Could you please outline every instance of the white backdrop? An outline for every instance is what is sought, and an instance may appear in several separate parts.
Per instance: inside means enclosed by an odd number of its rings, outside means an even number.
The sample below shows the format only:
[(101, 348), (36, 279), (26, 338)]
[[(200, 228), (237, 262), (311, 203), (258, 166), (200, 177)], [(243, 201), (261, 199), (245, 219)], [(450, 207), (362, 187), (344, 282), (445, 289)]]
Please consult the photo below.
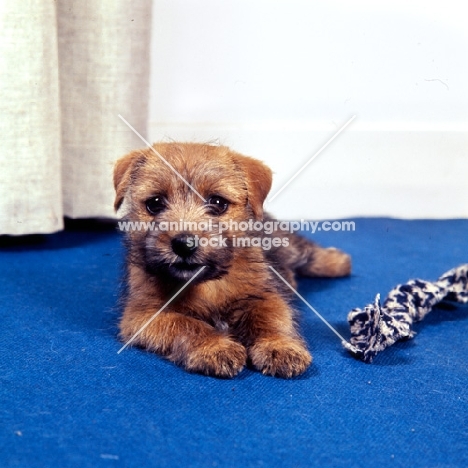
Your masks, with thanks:
[(463, 1), (329, 1), (325, 2), (264, 0), (154, 0), (150, 116), (150, 137), (153, 141), (166, 138), (205, 141), (216, 139), (240, 151), (265, 160), (276, 172), (272, 195), (353, 115), (357, 116), (347, 129), (308, 166), (268, 208), (279, 217), (287, 219), (298, 218), (325, 219), (360, 216), (390, 216), (416, 218), (468, 217), (468, 35)]

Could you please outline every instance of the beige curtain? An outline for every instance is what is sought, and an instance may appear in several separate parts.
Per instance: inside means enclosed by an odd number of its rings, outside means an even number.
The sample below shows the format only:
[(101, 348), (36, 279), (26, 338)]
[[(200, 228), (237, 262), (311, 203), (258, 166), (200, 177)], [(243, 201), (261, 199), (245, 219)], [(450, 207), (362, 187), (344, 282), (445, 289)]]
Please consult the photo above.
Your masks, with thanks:
[(149, 61), (151, 14), (151, 0), (100, 0), (95, 2), (64, 0), (52, 1), (0, 1), (0, 234), (50, 233), (63, 228), (63, 215), (74, 218), (93, 217), (113, 217), (112, 167), (115, 160), (130, 150), (144, 145), (119, 118), (119, 113), (146, 137), (149, 90)]

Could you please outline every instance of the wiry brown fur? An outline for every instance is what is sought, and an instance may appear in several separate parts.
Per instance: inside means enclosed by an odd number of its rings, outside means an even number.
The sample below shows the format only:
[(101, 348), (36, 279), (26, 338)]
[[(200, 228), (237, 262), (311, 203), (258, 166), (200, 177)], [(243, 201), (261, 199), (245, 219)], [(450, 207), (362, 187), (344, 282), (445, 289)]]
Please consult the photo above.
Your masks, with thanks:
[[(275, 231), (270, 237), (289, 237), (289, 246), (265, 250), (260, 247), (233, 247), (233, 236), (267, 237), (264, 233), (231, 230), (222, 234), (227, 239), (228, 247), (200, 247), (180, 268), (181, 260), (171, 248), (171, 240), (179, 233), (175, 231), (135, 231), (127, 232), (128, 262), (128, 289), (120, 326), (122, 340), (129, 341), (173, 295), (204, 265), (202, 273), (160, 313), (138, 336), (133, 343), (162, 355), (190, 371), (221, 377), (234, 377), (248, 362), (265, 374), (288, 378), (303, 373), (313, 360), (296, 328), (294, 311), (290, 306), (291, 292), (270, 269), (270, 265), (280, 272), (290, 284), (294, 284), (294, 273), (310, 276), (341, 276), (350, 274), (350, 257), (335, 249), (324, 249), (300, 236)], [(199, 221), (211, 219), (214, 223), (231, 219), (237, 221), (268, 219), (263, 212), (263, 203), (271, 187), (272, 174), (269, 168), (259, 161), (237, 154), (226, 147), (186, 143), (163, 143), (154, 145), (154, 149), (207, 200), (212, 196), (221, 196), (229, 202), (227, 210), (218, 216), (210, 213), (205, 203), (149, 148), (126, 155), (115, 164), (114, 177), (116, 193), (115, 208), (119, 208), (125, 199), (127, 212), (126, 219), (136, 221)], [(154, 217), (146, 208), (145, 201), (157, 195), (164, 196), (166, 208)], [(210, 232), (191, 231), (189, 235), (212, 236)]]

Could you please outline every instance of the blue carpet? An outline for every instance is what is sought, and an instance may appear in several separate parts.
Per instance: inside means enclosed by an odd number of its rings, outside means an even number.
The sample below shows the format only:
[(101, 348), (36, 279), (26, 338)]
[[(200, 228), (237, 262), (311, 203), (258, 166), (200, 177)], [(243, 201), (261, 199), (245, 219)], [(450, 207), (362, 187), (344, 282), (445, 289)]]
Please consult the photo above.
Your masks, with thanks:
[[(3, 238), (0, 253), (0, 422), (0, 466), (17, 467), (136, 467), (149, 466), (258, 467), (369, 467), (373, 466), (452, 467), (468, 466), (468, 308), (461, 306), (440, 307), (416, 327), (418, 334), (414, 340), (400, 343), (385, 351), (370, 365), (355, 360), (342, 349), (338, 338), (299, 302), (303, 332), (315, 359), (307, 374), (292, 380), (274, 379), (246, 369), (234, 380), (224, 380), (189, 374), (155, 355), (133, 348), (117, 354), (121, 344), (116, 340), (118, 314), (117, 302), (123, 255), (120, 235), (112, 230), (75, 229), (49, 236), (34, 236), (14, 241)], [(387, 219), (356, 219), (356, 232), (321, 232), (313, 236), (319, 243), (341, 247), (353, 255), (354, 271), (350, 278), (334, 280), (300, 280), (300, 293), (346, 337), (350, 337), (345, 317), (350, 309), (371, 303), (378, 291), (384, 296), (393, 286), (412, 278), (434, 279), (451, 268), (468, 261), (468, 220), (438, 221), (406, 221)]]

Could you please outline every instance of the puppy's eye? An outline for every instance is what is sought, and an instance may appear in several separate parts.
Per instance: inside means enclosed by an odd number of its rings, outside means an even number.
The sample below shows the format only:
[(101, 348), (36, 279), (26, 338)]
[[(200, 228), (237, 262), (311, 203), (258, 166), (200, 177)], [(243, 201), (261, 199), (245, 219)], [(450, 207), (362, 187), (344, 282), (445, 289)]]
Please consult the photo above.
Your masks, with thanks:
[(145, 203), (147, 211), (154, 216), (164, 210), (166, 206), (164, 198), (162, 196), (158, 195), (151, 198), (147, 199)]
[(212, 196), (208, 198), (207, 203), (208, 207), (212, 213), (212, 214), (219, 215), (223, 213), (228, 209), (229, 203), (227, 200), (220, 196)]

